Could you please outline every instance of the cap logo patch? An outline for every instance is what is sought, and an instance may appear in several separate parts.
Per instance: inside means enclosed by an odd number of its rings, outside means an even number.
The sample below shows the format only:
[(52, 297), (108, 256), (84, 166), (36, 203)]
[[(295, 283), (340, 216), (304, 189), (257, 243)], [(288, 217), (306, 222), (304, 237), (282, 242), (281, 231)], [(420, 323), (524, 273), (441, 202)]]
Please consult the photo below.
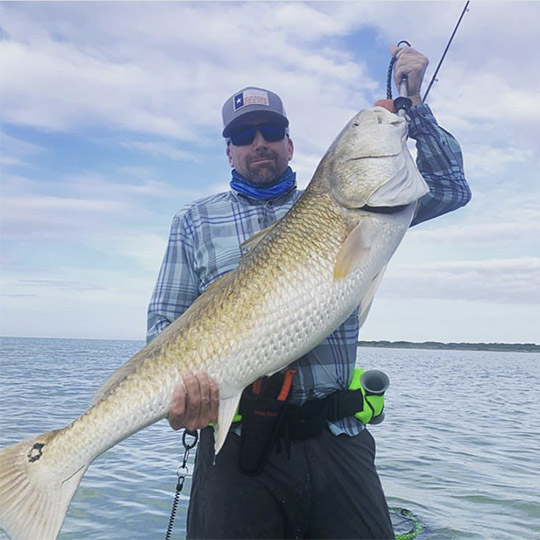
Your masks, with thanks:
[(259, 105), (270, 106), (269, 101), (268, 93), (263, 90), (248, 89), (235, 95), (233, 98), (233, 107), (235, 111), (245, 106), (250, 105)]

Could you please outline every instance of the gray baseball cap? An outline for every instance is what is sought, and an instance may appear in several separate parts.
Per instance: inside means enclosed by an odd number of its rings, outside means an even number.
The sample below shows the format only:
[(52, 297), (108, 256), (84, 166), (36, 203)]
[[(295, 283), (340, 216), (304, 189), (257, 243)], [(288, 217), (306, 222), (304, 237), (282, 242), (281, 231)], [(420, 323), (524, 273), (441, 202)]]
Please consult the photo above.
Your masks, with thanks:
[(226, 100), (222, 108), (223, 128), (222, 137), (228, 137), (231, 129), (237, 123), (239, 119), (253, 112), (262, 112), (266, 113), (274, 120), (280, 122), (283, 126), (288, 127), (289, 123), (282, 101), (277, 94), (268, 90), (256, 87), (247, 87), (234, 94)]

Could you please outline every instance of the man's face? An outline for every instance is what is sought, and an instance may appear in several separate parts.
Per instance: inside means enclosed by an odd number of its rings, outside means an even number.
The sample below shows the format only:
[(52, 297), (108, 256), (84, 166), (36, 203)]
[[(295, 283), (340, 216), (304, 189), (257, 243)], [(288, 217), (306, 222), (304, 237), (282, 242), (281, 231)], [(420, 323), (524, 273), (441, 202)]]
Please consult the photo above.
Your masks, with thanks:
[[(267, 142), (261, 132), (257, 130), (254, 140), (249, 145), (237, 146), (230, 142), (227, 146), (226, 152), (231, 166), (235, 168), (244, 178), (254, 183), (263, 185), (273, 182), (282, 176), (292, 158), (294, 149), (292, 140), (286, 135), (282, 140), (274, 142)], [(269, 118), (264, 114), (253, 113), (243, 120), (238, 126), (254, 126), (270, 122)]]

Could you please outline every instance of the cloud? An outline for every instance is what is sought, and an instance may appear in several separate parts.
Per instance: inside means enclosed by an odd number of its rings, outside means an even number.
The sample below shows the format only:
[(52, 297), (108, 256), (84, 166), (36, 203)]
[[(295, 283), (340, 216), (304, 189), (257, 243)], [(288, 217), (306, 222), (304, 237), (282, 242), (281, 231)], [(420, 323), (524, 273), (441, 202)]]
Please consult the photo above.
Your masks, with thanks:
[(304, 189), (306, 188), (320, 161), (321, 157), (319, 154), (314, 153), (296, 152), (293, 158), (292, 165), (297, 173), (297, 181), (299, 188)]
[(38, 179), (13, 175), (5, 175), (2, 182), (3, 195), (0, 202), (1, 208), (2, 236), (4, 241), (14, 240), (27, 242), (48, 240), (71, 244), (73, 241), (82, 242), (81, 235), (102, 231), (108, 231), (111, 227), (147, 214), (147, 210), (137, 208), (134, 196), (141, 192), (145, 197), (150, 189), (156, 190), (152, 183), (135, 185), (111, 184), (104, 186), (106, 182), (97, 175), (86, 176), (78, 180), (67, 180), (61, 177), (45, 184)]
[[(290, 119), (299, 184), (304, 188), (325, 150), (353, 113), (383, 95), (389, 45), (405, 37), (432, 60), (425, 79), (430, 78), (463, 5), (452, 2), (282, 2), (103, 2), (97, 10), (91, 2), (2, 2), (2, 120), (4, 127), (2, 169), (4, 257), (14, 285), (21, 279), (34, 280), (12, 287), (9, 307), (11, 318), (25, 324), (29, 313), (55, 313), (67, 332), (75, 313), (92, 313), (103, 323), (96, 336), (119, 326), (96, 315), (105, 305), (117, 320), (142, 315), (159, 264), (171, 217), (183, 203), (229, 187), (219, 130), (222, 100), (243, 86), (257, 84), (276, 90), (284, 98)], [(500, 312), (526, 313), (538, 291), (535, 265), (527, 262), (536, 245), (540, 215), (538, 204), (539, 116), (536, 97), (540, 71), (531, 68), (540, 11), (534, 3), (490, 3), (472, 2), (428, 100), (441, 124), (456, 135), (462, 146), (474, 200), (463, 210), (413, 229), (393, 262), (380, 289), (392, 311), (397, 295), (403, 295), (402, 310), (407, 314), (418, 297), (423, 306), (478, 305), (485, 315), (500, 301)], [(462, 313), (457, 313), (449, 326), (457, 332)], [(68, 300), (61, 281), (74, 289)], [(105, 289), (84, 290), (85, 283)]]
[(135, 151), (139, 151), (148, 153), (154, 156), (165, 157), (172, 160), (201, 162), (201, 158), (194, 154), (181, 149), (176, 145), (166, 142), (130, 141), (132, 142), (127, 142), (121, 143), (124, 147)]
[[(104, 3), (98, 11), (83, 3), (51, 3), (4, 7), (4, 27), (8, 39), (3, 42), (5, 120), (12, 123), (67, 131), (97, 125), (183, 140), (200, 141), (205, 128), (218, 126), (222, 99), (242, 86), (255, 83), (272, 88), (285, 95), (293, 126), (302, 125), (302, 133), (294, 134), (306, 152), (322, 153), (348, 118), (382, 90), (383, 81), (371, 78), (360, 50), (356, 56), (340, 41), (361, 28), (370, 27), (388, 45), (404, 32), (417, 38), (413, 44), (430, 55), (433, 68), (461, 7), (451, 3), (423, 3), (421, 11), (411, 10), (409, 4), (370, 2), (350, 3), (250, 2), (228, 3), (161, 3), (159, 7), (136, 3)], [(434, 90), (431, 97), (443, 124), (460, 129), (464, 136), (477, 132), (481, 126), (504, 133), (503, 124), (527, 123), (534, 130), (539, 123), (534, 94), (520, 86), (524, 79), (513, 77), (514, 70), (530, 63), (520, 55), (507, 53), (508, 45), (495, 56), (483, 53), (489, 29), (500, 26), (499, 21), (519, 19), (519, 25), (505, 24), (510, 51), (524, 41), (523, 34), (534, 28), (535, 12), (532, 8), (477, 4), (471, 7), (444, 67), (444, 80)], [(189, 157), (162, 142), (145, 150), (177, 160)], [(485, 172), (491, 169), (485, 159), (476, 165)], [(489, 95), (489, 107), (485, 98), (485, 88), (497, 89)]]
[(516, 259), (499, 259), (479, 261), (457, 261), (420, 265), (401, 265), (389, 268), (381, 286), (381, 295), (393, 297), (432, 298), (474, 300), (491, 303), (530, 304), (540, 303), (540, 258), (528, 257)]
[[(450, 80), (460, 82), (457, 90), (451, 85), (442, 85), (432, 99), (439, 121), (450, 129), (458, 131), (462, 140), (479, 148), (478, 140), (482, 140), (484, 146), (486, 140), (493, 140), (495, 148), (490, 152), (493, 156), (497, 151), (499, 159), (506, 151), (522, 160), (538, 156), (536, 141), (540, 135), (540, 112), (536, 106), (538, 95), (523, 87), (523, 82), (507, 75), (491, 72), (482, 66), (476, 69), (463, 63), (449, 62), (445, 69)], [(494, 89), (487, 100), (485, 95), (486, 89)], [(512, 70), (509, 60), (504, 59), (507, 69)]]
[(23, 289), (27, 287), (31, 289), (41, 289), (46, 288), (47, 290), (66, 291), (74, 292), (79, 291), (88, 291), (103, 290), (106, 288), (101, 285), (77, 281), (46, 279), (38, 279), (35, 278), (31, 279), (19, 279), (18, 282), (19, 287)]
[(97, 197), (120, 201), (135, 201), (146, 202), (148, 197), (153, 197), (166, 199), (172, 197), (181, 199), (194, 193), (192, 190), (170, 184), (164, 181), (154, 179), (156, 172), (150, 169), (146, 169), (127, 167), (122, 167), (110, 176), (91, 172), (71, 174), (61, 180), (57, 187), (67, 194), (74, 194), (80, 197), (90, 198)]
[[(55, 14), (53, 25), (43, 24), (44, 7), (6, 9), (6, 33), (10, 37), (1, 44), (5, 75), (3, 83), (4, 121), (14, 124), (64, 131), (99, 125), (185, 140), (199, 140), (200, 126), (219, 126), (219, 111), (224, 97), (244, 85), (257, 82), (290, 95), (289, 107), (309, 111), (308, 120), (316, 103), (321, 101), (319, 123), (330, 126), (332, 134), (352, 112), (349, 102), (365, 88), (373, 88), (377, 85), (367, 74), (365, 67), (348, 53), (334, 47), (313, 48), (309, 42), (324, 31), (339, 33), (340, 28), (331, 16), (307, 5), (268, 4), (264, 3), (216, 4), (207, 3), (195, 8), (190, 4), (160, 4), (160, 9), (149, 9), (143, 4), (105, 4), (90, 17), (78, 17), (89, 8), (84, 5), (48, 5), (47, 9)], [(313, 21), (313, 27), (303, 24), (300, 31), (295, 23), (283, 26), (283, 21), (297, 18)], [(190, 55), (181, 54), (189, 45)], [(160, 28), (159, 36), (149, 29)], [(266, 39), (258, 39), (262, 31)]]
[[(292, 118), (293, 136), (304, 153), (320, 155), (355, 110), (370, 103), (372, 97), (382, 91), (383, 78), (374, 79), (367, 68), (361, 43), (346, 43), (360, 28), (369, 28), (378, 42), (394, 43), (397, 36), (408, 38), (432, 59), (428, 74), (433, 70), (462, 6), (451, 2), (426, 2), (413, 9), (409, 3), (363, 2), (224, 2), (147, 4), (135, 2), (103, 3), (98, 11), (89, 3), (43, 3), (3, 4), (4, 122), (63, 131), (100, 127), (155, 135), (176, 140), (204, 142), (209, 128), (218, 133), (220, 107), (224, 97), (244, 85), (256, 83), (272, 87), (284, 95)], [(506, 157), (502, 151), (509, 135), (520, 131), (514, 127), (520, 122), (538, 125), (534, 93), (523, 86), (526, 79), (534, 89), (538, 74), (530, 69), (530, 59), (523, 53), (538, 25), (538, 10), (523, 3), (472, 3), (430, 98), (443, 125), (457, 129), (466, 146), (467, 165), (473, 174), (484, 176), (530, 156), (531, 148), (524, 149), (512, 143)], [(133, 142), (138, 151), (177, 160), (194, 156), (166, 141)], [(497, 43), (504, 35), (505, 45), (492, 55), (493, 29), (497, 29)], [(478, 145), (479, 134), (489, 134), (490, 140)]]
[[(94, 125), (99, 124), (131, 130), (165, 135), (178, 138), (189, 138), (191, 131), (165, 112), (165, 106), (156, 111), (146, 102), (154, 92), (159, 96), (159, 89), (162, 85), (156, 82), (156, 74), (149, 73), (140, 66), (133, 64), (118, 64), (102, 59), (93, 58), (76, 49), (70, 44), (50, 42), (41, 48), (33, 48), (28, 45), (12, 42), (2, 42), (0, 50), (4, 65), (3, 89), (4, 121), (12, 124), (63, 131), (73, 130), (82, 124)], [(41, 91), (35, 92), (36, 86)]]
[(17, 240), (27, 242), (33, 241), (54, 240), (69, 244), (74, 241), (81, 241), (80, 234), (86, 234), (90, 231), (105, 230), (116, 215), (125, 215), (129, 209), (127, 204), (120, 201), (112, 201), (100, 199), (84, 199), (48, 196), (26, 196), (24, 197), (2, 197), (2, 236), (4, 241), (11, 240)]
[(45, 151), (43, 147), (38, 145), (10, 135), (0, 130), (0, 149), (1, 147), (0, 163), (5, 166), (16, 165), (21, 166), (30, 165), (32, 161), (28, 161), (33, 157)]
[(151, 283), (147, 276), (140, 278), (128, 273), (121, 273), (64, 265), (46, 273), (46, 278), (33, 277), (23, 278), (18, 275), (2, 275), (2, 306), (3, 314), (0, 331), (2, 335), (116, 339), (143, 339), (145, 332), (145, 309), (151, 293)]
[(498, 221), (466, 223), (455, 226), (438, 226), (434, 222), (433, 227), (425, 230), (419, 229), (413, 231), (410, 236), (417, 242), (422, 243), (428, 241), (451, 244), (456, 243), (463, 245), (470, 244), (484, 246), (488, 244), (500, 244), (508, 241), (513, 242), (519, 241), (521, 243), (530, 242), (531, 248), (540, 236), (540, 212), (523, 210), (518, 213), (510, 213), (494, 216)]
[(465, 161), (467, 173), (478, 178), (489, 178), (507, 173), (512, 165), (529, 162), (534, 159), (534, 150), (510, 146), (500, 147), (484, 144), (468, 144), (466, 150)]
[(116, 257), (123, 257), (127, 259), (133, 271), (133, 264), (136, 268), (145, 272), (149, 272), (152, 278), (157, 275), (158, 270), (165, 251), (167, 241), (166, 230), (161, 235), (142, 232), (137, 233), (129, 232), (118, 232), (108, 235), (103, 235), (97, 236), (90, 240), (90, 244), (97, 252), (101, 252), (109, 255), (114, 253)]

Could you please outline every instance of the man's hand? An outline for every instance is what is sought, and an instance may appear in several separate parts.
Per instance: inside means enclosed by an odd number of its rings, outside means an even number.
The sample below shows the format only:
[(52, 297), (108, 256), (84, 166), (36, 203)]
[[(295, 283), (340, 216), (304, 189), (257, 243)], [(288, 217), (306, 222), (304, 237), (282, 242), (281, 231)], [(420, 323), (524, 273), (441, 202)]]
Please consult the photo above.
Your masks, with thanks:
[(428, 58), (418, 51), (411, 47), (404, 47), (398, 50), (398, 46), (393, 46), (391, 50), (391, 55), (397, 54), (397, 59), (394, 65), (394, 79), (397, 87), (399, 88), (402, 78), (406, 75), (408, 82), (408, 97), (412, 100), (413, 105), (421, 103), (420, 91), (424, 75), (429, 62)]
[(190, 372), (183, 376), (183, 384), (179, 384), (174, 390), (172, 399), (167, 418), (171, 427), (175, 430), (185, 427), (189, 430), (194, 430), (205, 427), (211, 422), (216, 422), (218, 417), (219, 389), (217, 382), (204, 371), (200, 371), (195, 374)]

